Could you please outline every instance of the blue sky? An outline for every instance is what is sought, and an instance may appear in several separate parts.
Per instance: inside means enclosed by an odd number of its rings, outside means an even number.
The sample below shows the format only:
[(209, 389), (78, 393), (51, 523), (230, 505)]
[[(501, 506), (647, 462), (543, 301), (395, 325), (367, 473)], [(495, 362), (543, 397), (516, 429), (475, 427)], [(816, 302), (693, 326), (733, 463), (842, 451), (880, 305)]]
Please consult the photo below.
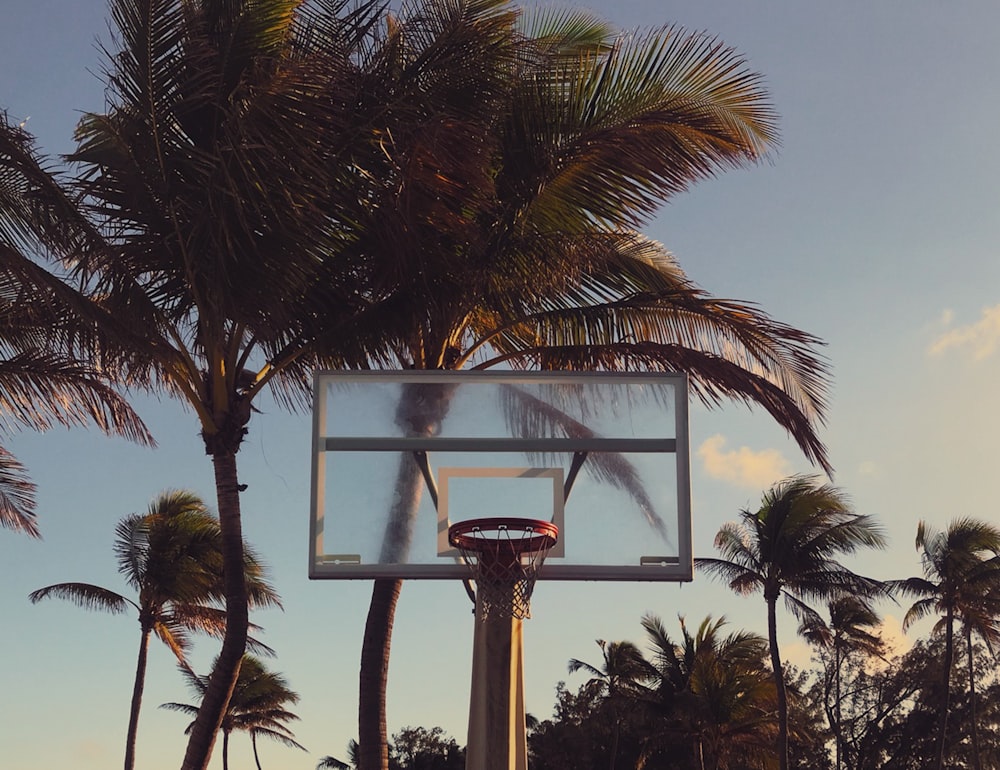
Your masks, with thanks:
[[(956, 516), (996, 519), (995, 466), (1000, 420), (995, 402), (1000, 334), (1000, 198), (995, 39), (1000, 7), (992, 1), (889, 0), (807, 4), (796, 0), (609, 0), (589, 6), (624, 28), (674, 23), (720, 36), (763, 73), (781, 118), (782, 145), (765, 164), (708, 181), (670, 203), (644, 230), (672, 250), (693, 279), (716, 296), (755, 301), (778, 319), (825, 338), (834, 378), (828, 424), (823, 433), (841, 485), (860, 511), (880, 517), (892, 542), (888, 551), (854, 561), (856, 569), (881, 578), (908, 576), (920, 568), (912, 545), (918, 519), (943, 527)], [(19, 435), (4, 440), (38, 482), (43, 541), (0, 530), (2, 646), (0, 732), (5, 766), (28, 770), (108, 768), (120, 762), (138, 637), (136, 619), (92, 614), (65, 603), (28, 604), (29, 591), (55, 582), (82, 580), (124, 590), (110, 552), (115, 523), (166, 488), (191, 488), (211, 502), (215, 489), (193, 416), (172, 402), (143, 397), (135, 401), (160, 442), (148, 451), (85, 430)], [(295, 733), (309, 754), (262, 744), (263, 766), (307, 770), (324, 754), (344, 755), (345, 743), (356, 735), (357, 663), (370, 584), (307, 581), (309, 417), (287, 415), (265, 401), (241, 454), (246, 534), (270, 564), (286, 610), (257, 616), (279, 657), (273, 662), (302, 696)], [(569, 658), (599, 661), (598, 638), (641, 640), (640, 617), (653, 611), (674, 629), (678, 612), (695, 622), (725, 613), (733, 624), (764, 631), (763, 604), (698, 577), (689, 585), (545, 583), (538, 588), (525, 632), (528, 710), (541, 719), (550, 715), (557, 681), (581, 682), (565, 673)], [(106, 10), (101, 0), (8, 0), (0, 33), (0, 106), (28, 125), (48, 152), (68, 152), (79, 111), (103, 106), (95, 39), (106, 36)], [(471, 609), (460, 584), (411, 582), (405, 585), (396, 622), (388, 706), (391, 731), (408, 725), (441, 726), (464, 744), (472, 638)], [(696, 406), (690, 415), (695, 554), (708, 556), (717, 526), (758, 501), (762, 490), (783, 475), (811, 470), (796, 448), (764, 415), (733, 407), (709, 413)], [(167, 651), (153, 646), (139, 738), (139, 766), (147, 770), (176, 768), (184, 751), (184, 717), (155, 708), (161, 702), (188, 699)], [(790, 617), (782, 616), (787, 652), (803, 661)], [(234, 764), (250, 763), (248, 740), (234, 739)], [(215, 651), (204, 642), (195, 656), (203, 669)]]

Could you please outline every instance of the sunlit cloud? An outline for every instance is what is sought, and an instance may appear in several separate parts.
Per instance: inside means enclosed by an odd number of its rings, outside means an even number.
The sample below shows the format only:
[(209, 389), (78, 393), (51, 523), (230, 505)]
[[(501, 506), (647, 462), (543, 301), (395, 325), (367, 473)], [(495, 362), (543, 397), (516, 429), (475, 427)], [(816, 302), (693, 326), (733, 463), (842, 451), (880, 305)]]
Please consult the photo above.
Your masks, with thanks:
[(884, 615), (880, 630), (882, 639), (886, 647), (887, 657), (904, 654), (909, 651), (913, 644), (913, 640), (907, 636), (903, 630), (901, 620), (892, 615)]
[(945, 330), (933, 339), (928, 348), (928, 355), (937, 356), (951, 350), (957, 350), (968, 353), (975, 360), (982, 360), (993, 355), (1000, 346), (1000, 304), (983, 310), (978, 321), (971, 324), (951, 327), (954, 321), (954, 313), (948, 309), (943, 312), (940, 321)]
[(770, 449), (756, 451), (745, 446), (734, 449), (726, 449), (727, 439), (721, 435), (715, 435), (705, 440), (697, 450), (697, 455), (701, 460), (705, 471), (709, 476), (738, 486), (759, 489), (768, 487), (792, 473), (791, 464), (778, 450)]
[(81, 741), (77, 743), (75, 753), (78, 758), (89, 760), (106, 760), (113, 756), (106, 744), (91, 739)]

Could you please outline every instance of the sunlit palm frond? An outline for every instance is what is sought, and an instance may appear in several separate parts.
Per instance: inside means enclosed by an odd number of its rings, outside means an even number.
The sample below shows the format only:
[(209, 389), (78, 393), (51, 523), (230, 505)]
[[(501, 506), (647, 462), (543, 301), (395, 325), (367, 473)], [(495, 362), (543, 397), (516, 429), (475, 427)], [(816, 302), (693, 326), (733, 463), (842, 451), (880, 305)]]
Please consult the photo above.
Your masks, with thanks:
[(157, 637), (174, 655), (179, 662), (184, 663), (186, 659), (186, 654), (191, 644), (187, 626), (177, 622), (172, 613), (160, 618), (153, 626), (153, 632)]
[(53, 422), (70, 427), (92, 423), (105, 433), (115, 433), (145, 444), (152, 443), (149, 434), (125, 400), (89, 367), (51, 352), (36, 350), (19, 351), (0, 361), (0, 430), (8, 434), (18, 427), (46, 430), (52, 427)]
[(34, 537), (41, 537), (36, 522), (36, 486), (31, 482), (23, 465), (10, 453), (0, 445), (0, 527), (22, 532)]
[(711, 37), (670, 26), (648, 34), (620, 35), (609, 50), (596, 50), (562, 69), (560, 78), (523, 85), (520, 97), (525, 104), (516, 115), (522, 123), (512, 123), (512, 135), (524, 136), (530, 144), (524, 157), (536, 163), (539, 188), (545, 191), (532, 202), (532, 219), (540, 230), (574, 227), (560, 217), (584, 212), (596, 221), (632, 226), (654, 210), (663, 200), (686, 189), (693, 181), (715, 174), (718, 170), (755, 161), (775, 138), (775, 117), (761, 87), (760, 77), (748, 70), (740, 56)]
[(608, 50), (616, 33), (613, 26), (587, 9), (541, 6), (524, 8), (518, 19), (518, 29), (531, 44), (538, 49), (540, 55), (553, 60), (557, 57), (561, 58), (578, 57), (583, 53), (591, 53), (595, 51)]

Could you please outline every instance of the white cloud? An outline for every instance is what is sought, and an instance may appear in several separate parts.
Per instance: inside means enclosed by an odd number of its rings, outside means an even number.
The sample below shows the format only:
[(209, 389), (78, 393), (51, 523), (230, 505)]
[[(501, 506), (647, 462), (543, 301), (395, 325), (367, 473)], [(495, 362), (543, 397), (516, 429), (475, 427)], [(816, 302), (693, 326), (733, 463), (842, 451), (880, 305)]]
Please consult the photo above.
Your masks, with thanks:
[(748, 447), (744, 446), (731, 450), (726, 449), (726, 438), (721, 435), (715, 435), (705, 440), (697, 450), (697, 456), (701, 458), (704, 470), (710, 477), (743, 487), (762, 489), (791, 474), (791, 464), (778, 450), (770, 449), (755, 451)]
[[(969, 352), (974, 360), (982, 360), (994, 354), (1000, 344), (1000, 304), (983, 310), (978, 321), (967, 325), (948, 328), (934, 339), (928, 347), (928, 353), (933, 356), (954, 349)], [(949, 309), (942, 314), (941, 321), (945, 327), (950, 327), (953, 321), (953, 314)]]

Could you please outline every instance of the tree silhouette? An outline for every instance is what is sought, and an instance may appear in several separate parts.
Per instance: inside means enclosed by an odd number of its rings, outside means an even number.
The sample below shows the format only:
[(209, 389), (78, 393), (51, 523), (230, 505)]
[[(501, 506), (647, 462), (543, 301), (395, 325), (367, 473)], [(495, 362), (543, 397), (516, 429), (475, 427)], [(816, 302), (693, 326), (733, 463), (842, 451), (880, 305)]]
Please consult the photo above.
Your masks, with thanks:
[[(829, 624), (816, 617), (809, 618), (799, 627), (799, 633), (812, 644), (832, 654), (832, 660), (824, 674), (824, 700), (828, 718), (835, 735), (835, 758), (837, 770), (841, 767), (844, 748), (841, 703), (842, 670), (844, 661), (851, 653), (859, 652), (867, 656), (882, 656), (885, 646), (875, 631), (881, 622), (880, 617), (866, 601), (853, 595), (836, 598), (828, 603)], [(828, 702), (832, 684), (833, 706)]]
[[(67, 599), (85, 608), (120, 614), (131, 608), (137, 611), (141, 634), (126, 742), (125, 770), (135, 767), (136, 738), (147, 664), (149, 638), (154, 634), (169, 647), (182, 665), (186, 665), (185, 653), (190, 645), (189, 631), (200, 631), (221, 637), (225, 628), (225, 612), (218, 606), (224, 597), (222, 543), (219, 523), (197, 496), (187, 491), (171, 491), (156, 497), (145, 514), (130, 514), (117, 525), (114, 546), (119, 571), (138, 595), (136, 600), (102, 587), (85, 583), (58, 583), (32, 592), (28, 598), (34, 603), (52, 597)], [(244, 547), (244, 575), (251, 604), (258, 606), (280, 605), (277, 594), (267, 581), (261, 565), (252, 549)]]
[[(251, 655), (244, 655), (236, 685), (229, 701), (222, 725), (223, 739), (223, 770), (228, 770), (229, 738), (233, 732), (246, 732), (250, 735), (255, 763), (259, 770), (261, 766), (257, 746), (257, 736), (265, 737), (279, 742), (289, 747), (305, 751), (304, 747), (294, 740), (294, 735), (286, 723), (295, 721), (300, 718), (286, 708), (299, 702), (299, 695), (290, 689), (284, 677), (267, 669), (259, 659)], [(186, 666), (181, 666), (181, 672), (194, 694), (203, 696), (209, 687), (209, 676), (198, 676)], [(196, 717), (199, 705), (171, 702), (160, 706)]]
[[(942, 677), (943, 702), (939, 711), (937, 756), (934, 764), (938, 770), (944, 768), (951, 689), (951, 670), (954, 659), (955, 621), (964, 623), (969, 643), (969, 688), (974, 702), (974, 680), (971, 658), (971, 636), (974, 631), (991, 643), (998, 638), (997, 618), (1000, 606), (997, 602), (997, 592), (1000, 588), (1000, 528), (971, 518), (960, 518), (952, 521), (944, 532), (939, 532), (922, 521), (918, 525), (915, 543), (921, 558), (924, 576), (895, 581), (894, 585), (904, 596), (919, 597), (908, 610), (903, 621), (904, 630), (922, 618), (935, 614), (940, 614), (934, 630), (943, 634), (945, 643)], [(978, 727), (972, 719), (973, 743), (978, 745)], [(979, 769), (980, 761), (978, 751), (974, 755), (974, 763)]]
[(828, 600), (847, 595), (872, 597), (884, 594), (886, 589), (883, 583), (857, 575), (839, 562), (838, 557), (866, 548), (883, 548), (886, 542), (880, 528), (871, 517), (854, 513), (843, 493), (834, 487), (818, 483), (813, 476), (795, 476), (778, 483), (766, 492), (758, 510), (741, 510), (739, 521), (723, 525), (715, 537), (715, 546), (723, 558), (701, 558), (696, 560), (697, 567), (726, 581), (731, 589), (740, 594), (762, 592), (766, 603), (770, 656), (777, 696), (779, 723), (777, 747), (780, 770), (788, 769), (788, 703), (777, 635), (777, 601), (783, 595), (790, 611), (801, 620), (815, 620), (818, 614), (807, 604), (806, 600)]

